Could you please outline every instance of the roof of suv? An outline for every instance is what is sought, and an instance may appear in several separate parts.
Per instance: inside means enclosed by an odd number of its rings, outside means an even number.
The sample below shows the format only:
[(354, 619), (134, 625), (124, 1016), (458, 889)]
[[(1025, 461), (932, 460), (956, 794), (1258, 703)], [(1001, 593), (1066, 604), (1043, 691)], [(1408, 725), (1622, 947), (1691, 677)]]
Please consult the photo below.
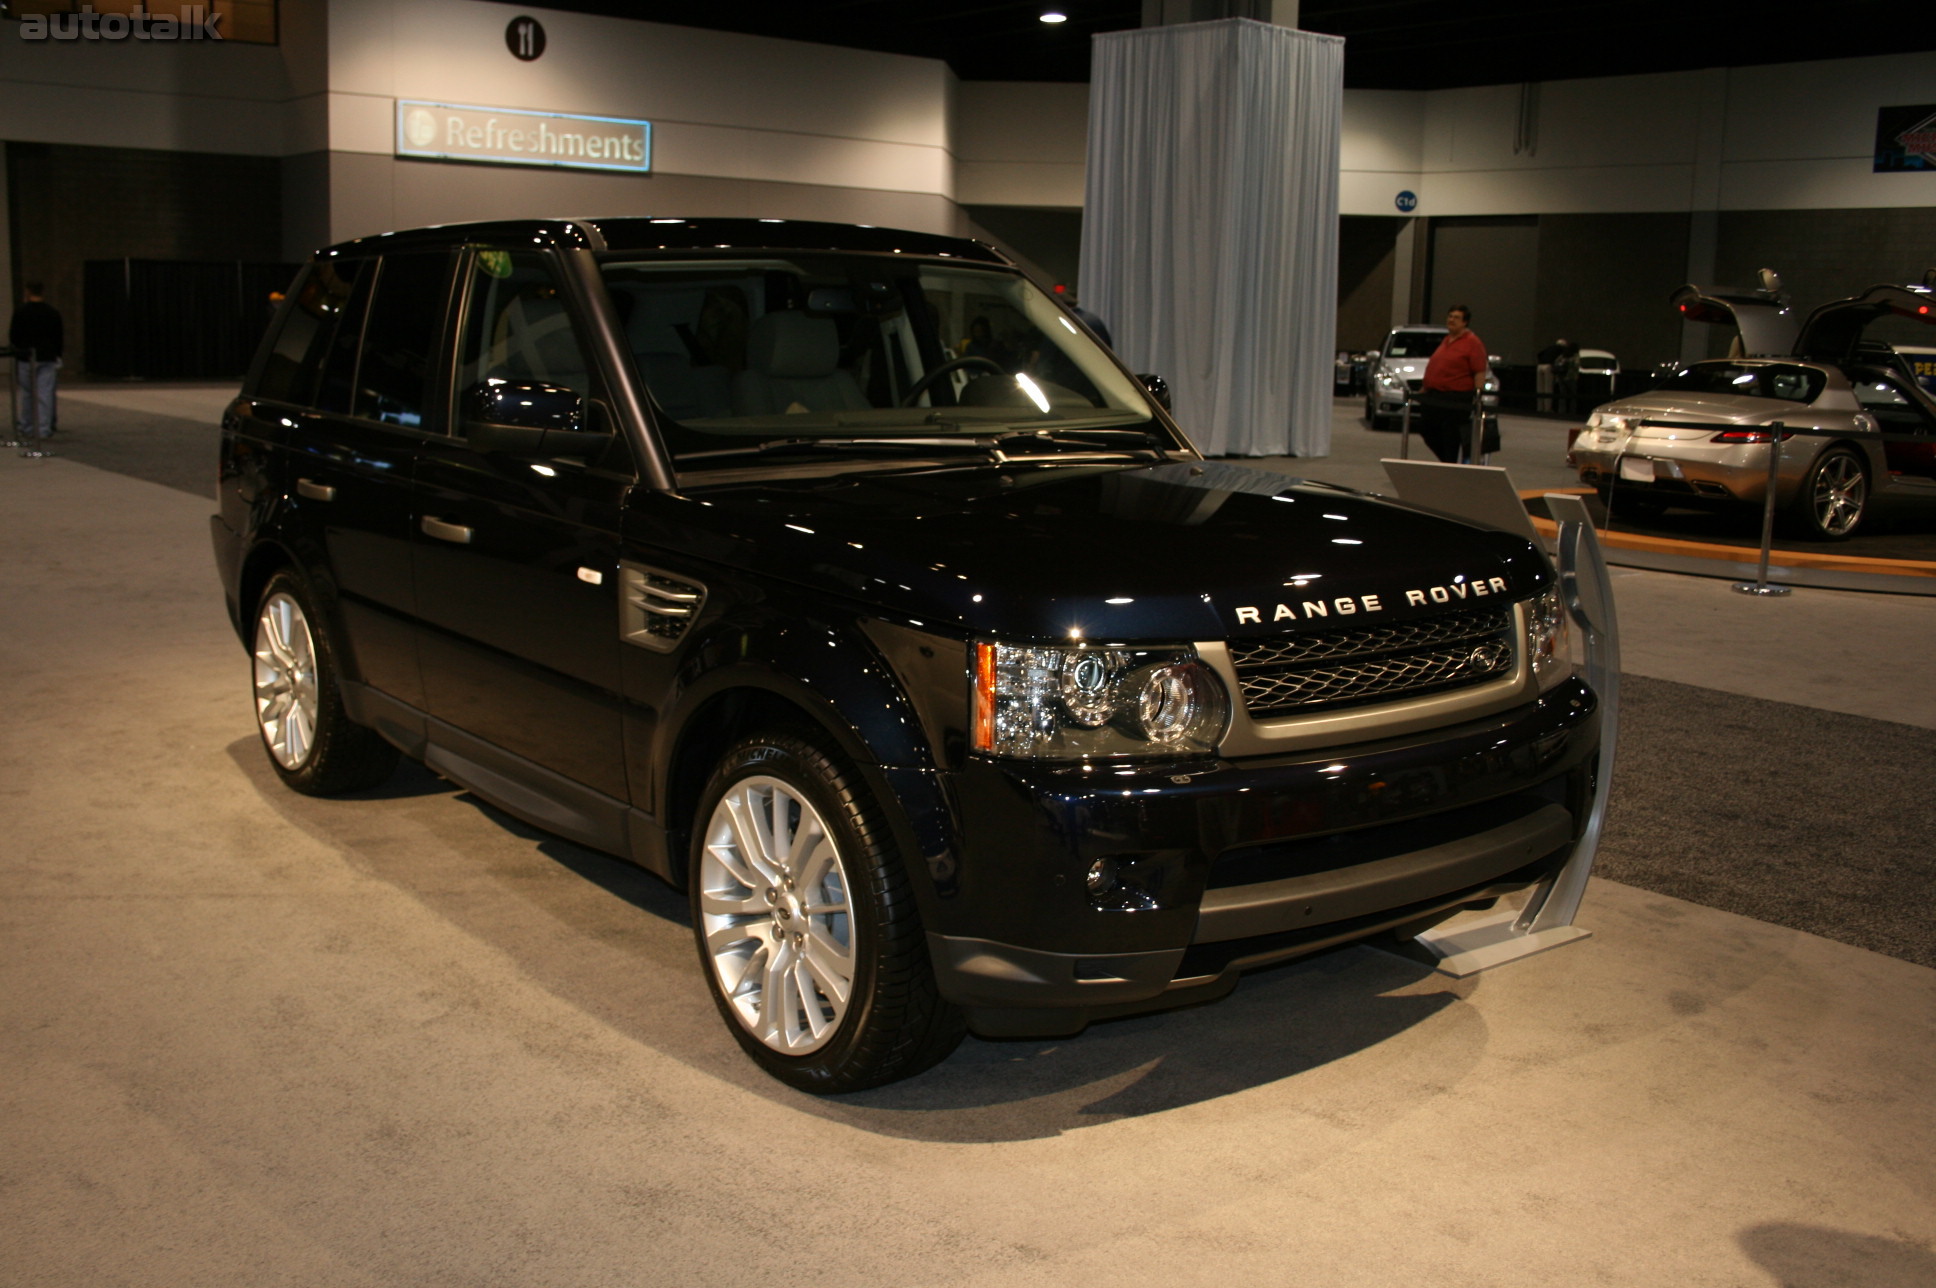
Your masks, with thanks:
[(375, 235), (328, 247), (322, 254), (514, 240), (546, 245), (620, 251), (771, 250), (799, 251), (822, 250), (952, 258), (1009, 267), (1010, 261), (988, 244), (975, 240), (873, 226), (797, 220), (738, 218), (682, 218), (631, 216), (614, 218), (582, 219), (565, 218), (458, 223)]

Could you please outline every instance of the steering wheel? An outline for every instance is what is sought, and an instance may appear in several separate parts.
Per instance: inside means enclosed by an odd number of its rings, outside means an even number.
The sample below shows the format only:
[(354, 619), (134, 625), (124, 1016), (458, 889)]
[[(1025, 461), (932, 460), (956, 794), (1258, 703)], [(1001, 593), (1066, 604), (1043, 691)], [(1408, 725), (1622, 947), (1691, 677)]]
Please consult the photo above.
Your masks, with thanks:
[(968, 367), (979, 365), (999, 375), (1008, 375), (1006, 369), (992, 359), (979, 355), (968, 355), (947, 361), (927, 372), (901, 399), (899, 405), (903, 407), (911, 406), (943, 376)]

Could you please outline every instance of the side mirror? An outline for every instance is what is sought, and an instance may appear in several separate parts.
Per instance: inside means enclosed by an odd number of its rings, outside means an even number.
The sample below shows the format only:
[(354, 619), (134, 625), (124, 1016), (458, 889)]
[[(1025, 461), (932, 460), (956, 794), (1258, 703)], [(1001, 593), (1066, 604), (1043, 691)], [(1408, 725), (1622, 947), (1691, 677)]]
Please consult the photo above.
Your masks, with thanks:
[(511, 382), (493, 379), (468, 388), (460, 400), (461, 421), (467, 440), (480, 450), (522, 456), (540, 456), (583, 453), (598, 450), (610, 441), (610, 434), (585, 430), (585, 400), (572, 389), (540, 382)]
[(1169, 388), (1166, 379), (1160, 375), (1140, 372), (1137, 377), (1149, 394), (1167, 411), (1172, 410)]

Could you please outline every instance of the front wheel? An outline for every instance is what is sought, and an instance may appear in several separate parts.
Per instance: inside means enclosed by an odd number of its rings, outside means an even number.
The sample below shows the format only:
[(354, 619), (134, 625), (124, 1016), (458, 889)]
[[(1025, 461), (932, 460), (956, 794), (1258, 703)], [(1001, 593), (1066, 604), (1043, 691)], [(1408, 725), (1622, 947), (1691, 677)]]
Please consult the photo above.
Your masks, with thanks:
[(738, 1042), (769, 1074), (816, 1095), (855, 1091), (913, 1075), (947, 1057), (966, 1032), (962, 1014), (939, 997), (912, 891), (870, 795), (857, 773), (801, 736), (773, 731), (739, 742), (724, 755), (701, 797), (693, 843), (690, 892), (698, 948), (716, 1004)]
[(1793, 503), (1793, 520), (1803, 535), (1816, 540), (1833, 541), (1846, 540), (1857, 532), (1865, 516), (1869, 489), (1867, 472), (1861, 457), (1848, 447), (1834, 447), (1823, 453), (1808, 473)]
[(314, 608), (307, 585), (294, 573), (285, 569), (271, 578), (260, 599), (252, 639), (254, 705), (260, 733), (273, 768), (287, 785), (306, 794), (320, 795), (375, 786), (391, 776), (400, 754), (374, 731), (351, 722), (342, 704), (337, 647)]

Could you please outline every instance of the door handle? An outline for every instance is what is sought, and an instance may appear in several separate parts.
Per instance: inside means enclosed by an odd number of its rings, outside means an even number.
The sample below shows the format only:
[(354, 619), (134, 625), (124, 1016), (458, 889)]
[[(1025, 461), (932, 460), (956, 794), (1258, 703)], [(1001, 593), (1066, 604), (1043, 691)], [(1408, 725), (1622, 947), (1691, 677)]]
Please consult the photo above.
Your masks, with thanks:
[(467, 544), (472, 540), (473, 530), (468, 526), (448, 523), (434, 517), (426, 515), (421, 518), (421, 529), (425, 534), (438, 539), (460, 544)]
[(336, 493), (335, 486), (319, 484), (307, 478), (298, 478), (297, 483), (297, 490), (300, 495), (313, 500), (325, 502), (333, 501)]

